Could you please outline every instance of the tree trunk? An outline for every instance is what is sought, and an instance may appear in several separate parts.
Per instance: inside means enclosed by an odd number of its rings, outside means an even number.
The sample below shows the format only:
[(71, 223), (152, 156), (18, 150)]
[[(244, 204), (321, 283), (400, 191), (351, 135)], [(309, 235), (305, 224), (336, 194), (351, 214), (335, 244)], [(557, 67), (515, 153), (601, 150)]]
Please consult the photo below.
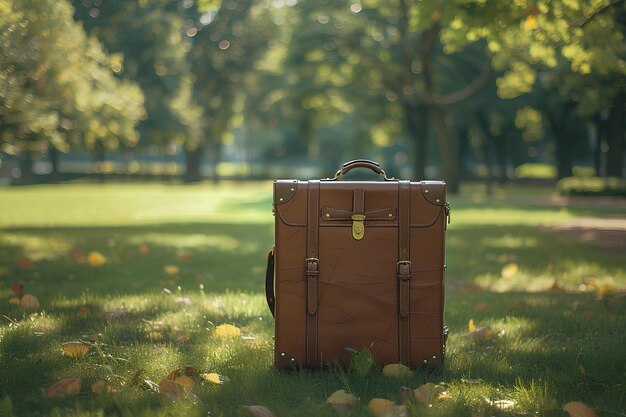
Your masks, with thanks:
[(29, 184), (34, 181), (33, 162), (33, 154), (28, 150), (24, 152), (23, 156), (20, 160), (19, 164), (20, 170), (20, 177), (19, 182), (25, 184)]
[(198, 182), (202, 181), (202, 175), (201, 171), (202, 163), (202, 159), (204, 152), (204, 146), (199, 146), (194, 149), (190, 150), (186, 148), (185, 149), (186, 170), (182, 180), (187, 183)]
[(570, 140), (570, 136), (566, 130), (564, 128), (560, 129), (555, 129), (554, 132), (556, 148), (555, 151), (556, 155), (557, 173), (558, 179), (562, 179), (573, 175), (573, 148)]
[(613, 106), (610, 113), (607, 125), (608, 129), (607, 134), (608, 149), (607, 168), (607, 175), (611, 177), (623, 177), (624, 172), (623, 168), (624, 162), (624, 157), (625, 125), (624, 118), (626, 117), (625, 106), (625, 95), (622, 91), (614, 100)]
[(414, 148), (413, 149), (414, 156), (413, 161), (413, 166), (414, 178), (417, 180), (426, 179), (426, 171), (428, 147), (428, 110), (423, 106), (412, 106), (407, 103), (404, 107), (408, 131), (409, 135), (413, 141)]
[(60, 154), (58, 150), (53, 145), (49, 145), (48, 151), (48, 155), (50, 160), (51, 166), (50, 180), (53, 184), (59, 182), (60, 177), (59, 166), (59, 158)]
[(437, 105), (430, 105), (429, 110), (433, 123), (436, 134), (443, 173), (443, 178), (447, 184), (448, 192), (455, 194), (459, 192), (459, 173), (458, 160), (452, 133), (446, 119), (446, 113), (444, 109)]

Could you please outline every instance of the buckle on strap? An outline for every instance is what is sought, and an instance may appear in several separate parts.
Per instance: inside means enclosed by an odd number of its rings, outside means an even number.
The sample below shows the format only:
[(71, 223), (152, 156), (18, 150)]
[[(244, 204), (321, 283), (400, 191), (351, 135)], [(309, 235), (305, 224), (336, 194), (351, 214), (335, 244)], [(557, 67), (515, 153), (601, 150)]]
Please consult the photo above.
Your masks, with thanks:
[(397, 275), (398, 279), (403, 281), (410, 280), (411, 276), (410, 267), (412, 262), (408, 261), (399, 261), (397, 264)]
[(309, 276), (315, 276), (319, 275), (319, 259), (317, 258), (306, 258), (306, 275)]

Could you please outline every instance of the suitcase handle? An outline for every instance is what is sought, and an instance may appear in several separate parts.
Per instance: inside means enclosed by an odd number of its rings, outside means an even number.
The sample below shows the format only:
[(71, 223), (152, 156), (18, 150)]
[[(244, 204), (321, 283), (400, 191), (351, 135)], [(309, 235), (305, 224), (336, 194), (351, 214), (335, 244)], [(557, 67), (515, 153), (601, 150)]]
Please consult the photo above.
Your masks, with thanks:
[(274, 282), (274, 254), (272, 250), (268, 254), (267, 260), (266, 281), (265, 285), (266, 295), (266, 300), (273, 317), (275, 313), (275, 305)]
[(384, 179), (388, 181), (393, 179), (388, 179), (384, 170), (380, 168), (380, 164), (374, 161), (365, 159), (356, 159), (344, 163), (341, 169), (337, 171), (335, 175), (331, 180), (338, 180), (339, 176), (344, 175), (354, 168), (368, 168), (378, 174), (383, 175)]

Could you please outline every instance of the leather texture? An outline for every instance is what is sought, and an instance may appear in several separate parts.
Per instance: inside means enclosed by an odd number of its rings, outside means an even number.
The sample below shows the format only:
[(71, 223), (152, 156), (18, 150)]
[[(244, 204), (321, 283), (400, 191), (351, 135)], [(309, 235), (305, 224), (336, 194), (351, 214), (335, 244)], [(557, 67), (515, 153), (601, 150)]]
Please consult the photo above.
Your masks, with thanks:
[[(442, 365), (444, 350), (444, 238), (447, 215), (445, 183), (434, 181), (424, 182), (394, 181), (311, 181), (277, 180), (274, 185), (275, 237), (274, 261), (275, 273), (275, 365), (279, 368), (300, 367), (317, 369), (325, 363), (349, 364), (352, 354), (345, 348), (369, 348), (380, 365), (400, 362), (412, 367), (425, 366), (433, 369)], [(352, 231), (363, 216), (363, 238), (356, 239)]]

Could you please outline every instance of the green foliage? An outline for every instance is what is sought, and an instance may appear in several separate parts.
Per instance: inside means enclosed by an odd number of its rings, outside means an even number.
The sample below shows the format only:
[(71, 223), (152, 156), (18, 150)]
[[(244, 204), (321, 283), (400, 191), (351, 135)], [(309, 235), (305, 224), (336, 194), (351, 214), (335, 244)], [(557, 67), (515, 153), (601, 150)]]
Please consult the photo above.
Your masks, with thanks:
[(143, 95), (135, 84), (125, 81), (120, 81), (114, 77), (115, 64), (111, 68), (111, 63), (116, 61), (103, 52), (99, 42), (94, 38), (88, 38), (80, 26), (72, 20), (71, 7), (66, 1), (15, 1), (2, 0), (0, 7), (5, 11), (0, 18), (0, 125), (0, 143), (4, 151), (10, 153), (44, 153), (50, 146), (65, 153), (72, 146), (81, 144), (92, 149), (97, 142), (109, 148), (117, 148), (120, 143), (131, 145), (137, 142), (138, 136), (135, 128), (143, 113)]
[(560, 180), (557, 184), (556, 189), (561, 195), (570, 196), (613, 196), (626, 197), (626, 179), (610, 177), (609, 178), (591, 177), (586, 178), (580, 177), (570, 177)]

